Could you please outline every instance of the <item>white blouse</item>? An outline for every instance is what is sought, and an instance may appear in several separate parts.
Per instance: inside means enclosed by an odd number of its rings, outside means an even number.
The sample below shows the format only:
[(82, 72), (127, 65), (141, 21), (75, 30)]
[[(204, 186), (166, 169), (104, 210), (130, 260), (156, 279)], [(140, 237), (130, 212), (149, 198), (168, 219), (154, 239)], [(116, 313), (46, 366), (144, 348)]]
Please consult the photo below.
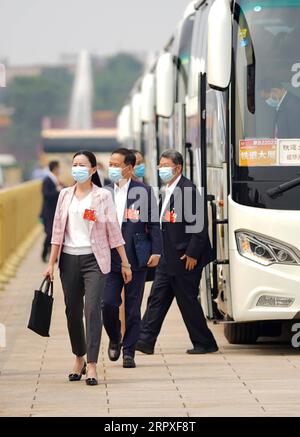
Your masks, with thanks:
[(78, 200), (76, 196), (74, 195), (68, 211), (68, 217), (63, 248), (62, 251), (67, 254), (74, 255), (87, 255), (93, 253), (91, 246), (90, 235), (91, 224), (92, 222), (83, 218), (85, 210), (91, 208), (92, 193), (91, 193), (81, 200)]

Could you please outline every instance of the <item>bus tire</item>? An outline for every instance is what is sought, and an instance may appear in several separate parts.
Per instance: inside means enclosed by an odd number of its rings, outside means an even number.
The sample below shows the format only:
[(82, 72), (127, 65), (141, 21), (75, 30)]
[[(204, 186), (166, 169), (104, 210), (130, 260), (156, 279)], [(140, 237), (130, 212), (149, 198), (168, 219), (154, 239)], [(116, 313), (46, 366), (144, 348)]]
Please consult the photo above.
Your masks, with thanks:
[(255, 323), (230, 323), (224, 325), (224, 334), (227, 340), (231, 344), (255, 344), (259, 335), (259, 324)]

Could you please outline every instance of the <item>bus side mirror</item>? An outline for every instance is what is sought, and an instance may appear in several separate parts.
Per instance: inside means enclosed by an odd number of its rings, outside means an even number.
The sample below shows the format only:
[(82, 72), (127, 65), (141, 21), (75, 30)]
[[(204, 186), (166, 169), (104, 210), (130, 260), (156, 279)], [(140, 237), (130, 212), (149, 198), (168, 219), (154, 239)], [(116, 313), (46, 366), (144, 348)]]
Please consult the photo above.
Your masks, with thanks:
[(163, 53), (158, 60), (156, 68), (156, 111), (158, 116), (164, 117), (168, 118), (172, 116), (174, 107), (174, 69), (173, 56), (169, 53)]
[(155, 104), (155, 79), (154, 74), (150, 73), (143, 78), (142, 85), (141, 95), (142, 93), (141, 114), (142, 122), (149, 123), (154, 120)]
[(209, 85), (213, 88), (223, 90), (229, 86), (231, 77), (232, 53), (232, 17), (229, 0), (216, 0), (213, 4), (210, 10), (208, 20), (208, 49), (207, 72), (207, 77)]
[(131, 138), (132, 133), (131, 126), (131, 107), (128, 103), (122, 109), (118, 118), (118, 140), (119, 142), (123, 142)]
[(137, 93), (133, 96), (131, 104), (132, 128), (132, 130), (134, 134), (140, 134), (141, 132), (141, 93)]

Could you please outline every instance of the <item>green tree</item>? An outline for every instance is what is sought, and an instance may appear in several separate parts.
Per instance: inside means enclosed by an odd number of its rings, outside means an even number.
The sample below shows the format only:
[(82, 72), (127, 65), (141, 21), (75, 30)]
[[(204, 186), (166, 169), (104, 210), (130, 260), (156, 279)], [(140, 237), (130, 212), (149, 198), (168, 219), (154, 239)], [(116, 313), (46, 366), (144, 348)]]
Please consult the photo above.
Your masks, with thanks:
[(143, 65), (133, 55), (122, 53), (108, 58), (107, 62), (103, 69), (94, 72), (94, 108), (96, 111), (101, 110), (111, 110), (118, 113), (135, 82), (142, 72)]
[(65, 69), (59, 68), (45, 68), (40, 76), (32, 77), (15, 77), (7, 86), (5, 97), (5, 104), (15, 110), (12, 117), (13, 124), (8, 134), (8, 143), (12, 152), (23, 161), (35, 159), (36, 155), (37, 146), (39, 139), (42, 121), (45, 116), (66, 116), (69, 109), (71, 89), (72, 89), (72, 77)]
[(7, 94), (6, 98), (8, 106), (14, 108), (13, 121), (17, 124), (26, 124), (28, 128), (41, 130), (41, 122), (44, 116), (61, 116), (66, 115), (69, 108), (70, 96), (72, 81), (71, 77), (66, 74), (62, 75), (61, 69), (57, 69), (56, 74), (50, 69), (45, 69), (40, 76), (34, 77), (17, 77), (10, 82), (7, 89)]

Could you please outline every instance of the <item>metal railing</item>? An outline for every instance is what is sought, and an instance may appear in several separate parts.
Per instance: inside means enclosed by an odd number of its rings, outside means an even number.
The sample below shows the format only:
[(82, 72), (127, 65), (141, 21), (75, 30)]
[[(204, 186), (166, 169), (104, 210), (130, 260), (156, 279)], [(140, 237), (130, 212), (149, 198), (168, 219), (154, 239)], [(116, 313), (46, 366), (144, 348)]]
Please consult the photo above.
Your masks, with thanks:
[(0, 290), (16, 273), (17, 268), (34, 241), (41, 232), (42, 229), (39, 223), (39, 216), (42, 202), (41, 185), (41, 181), (30, 181), (12, 188), (6, 189), (0, 191)]

